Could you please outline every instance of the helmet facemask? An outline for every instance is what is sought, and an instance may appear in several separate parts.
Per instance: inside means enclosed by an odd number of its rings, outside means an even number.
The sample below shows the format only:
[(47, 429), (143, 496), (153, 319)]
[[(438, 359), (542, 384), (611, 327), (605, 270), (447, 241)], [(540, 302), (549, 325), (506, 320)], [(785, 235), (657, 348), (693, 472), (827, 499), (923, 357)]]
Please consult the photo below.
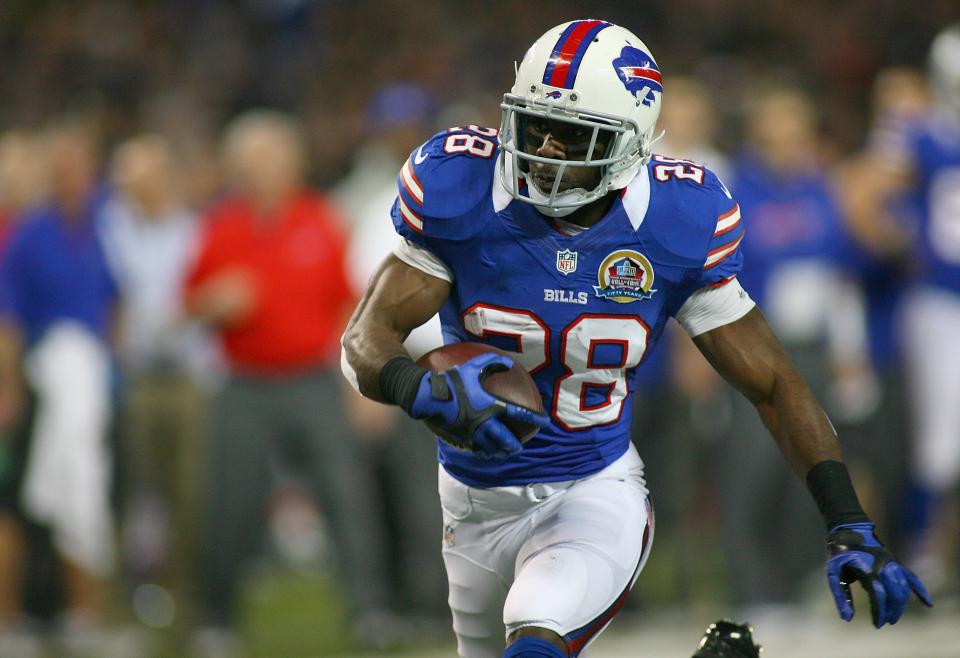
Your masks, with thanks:
[[(500, 132), (501, 145), (504, 152), (499, 168), (501, 182), (514, 199), (535, 205), (545, 214), (556, 217), (564, 216), (604, 196), (613, 188), (611, 184), (617, 175), (646, 162), (649, 158), (649, 134), (641, 133), (637, 122), (628, 118), (579, 108), (573, 109), (551, 102), (507, 93), (501, 106), (502, 116)], [(560, 134), (554, 135), (565, 148), (567, 158), (549, 158), (534, 153), (551, 130)], [(599, 182), (590, 189), (580, 186), (569, 187), (572, 170), (588, 167), (599, 169)], [(526, 195), (521, 188), (520, 178), (526, 182)], [(507, 168), (508, 157), (511, 167)]]
[[(626, 29), (599, 19), (574, 20), (551, 28), (533, 43), (517, 66), (513, 87), (503, 98), (500, 136), (501, 148), (499, 175), (502, 185), (514, 199), (536, 206), (541, 213), (559, 218), (630, 184), (649, 159), (654, 127), (660, 110), (663, 89), (660, 69), (642, 41)], [(552, 133), (550, 143), (560, 149), (540, 148), (547, 134), (527, 133), (533, 122), (539, 122)], [(540, 138), (537, 148), (525, 142)]]

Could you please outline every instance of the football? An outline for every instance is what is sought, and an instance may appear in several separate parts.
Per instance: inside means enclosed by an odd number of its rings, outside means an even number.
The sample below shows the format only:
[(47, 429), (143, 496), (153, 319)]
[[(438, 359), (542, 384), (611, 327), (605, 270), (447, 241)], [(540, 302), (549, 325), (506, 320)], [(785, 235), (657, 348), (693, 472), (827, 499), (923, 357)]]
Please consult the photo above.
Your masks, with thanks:
[[(540, 414), (544, 412), (542, 398), (532, 378), (521, 365), (514, 360), (514, 364), (509, 370), (493, 373), (484, 378), (482, 384), (485, 390), (499, 398), (534, 411)], [(508, 353), (486, 344), (471, 342), (451, 344), (439, 347), (421, 356), (416, 362), (422, 367), (438, 371), (444, 371), (485, 353), (495, 353), (510, 357)], [(503, 421), (522, 444), (533, 437), (539, 429), (537, 425), (519, 422), (504, 418)], [(429, 419), (425, 421), (430, 428), (437, 432)]]

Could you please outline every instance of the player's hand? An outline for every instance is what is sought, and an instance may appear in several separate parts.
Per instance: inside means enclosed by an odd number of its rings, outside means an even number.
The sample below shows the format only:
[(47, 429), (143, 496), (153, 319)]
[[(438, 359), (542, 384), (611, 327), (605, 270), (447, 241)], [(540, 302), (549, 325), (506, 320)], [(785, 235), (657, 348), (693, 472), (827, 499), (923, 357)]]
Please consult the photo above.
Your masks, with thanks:
[(482, 385), (483, 379), (493, 373), (507, 370), (514, 364), (510, 358), (496, 354), (484, 354), (443, 372), (428, 371), (423, 377), (410, 411), (411, 416), (418, 419), (431, 417), (441, 425), (442, 438), (456, 447), (490, 458), (505, 458), (520, 451), (522, 447), (519, 441), (500, 419), (506, 418), (543, 427), (549, 423), (549, 419), (530, 410), (505, 401), (487, 392)]
[(878, 629), (886, 623), (895, 624), (903, 613), (912, 592), (928, 607), (932, 607), (932, 601), (923, 584), (910, 570), (900, 564), (875, 536), (872, 521), (837, 525), (827, 534), (828, 556), (826, 569), (829, 585), (840, 615), (847, 622), (854, 616), (850, 585), (859, 580), (869, 596), (873, 623)]

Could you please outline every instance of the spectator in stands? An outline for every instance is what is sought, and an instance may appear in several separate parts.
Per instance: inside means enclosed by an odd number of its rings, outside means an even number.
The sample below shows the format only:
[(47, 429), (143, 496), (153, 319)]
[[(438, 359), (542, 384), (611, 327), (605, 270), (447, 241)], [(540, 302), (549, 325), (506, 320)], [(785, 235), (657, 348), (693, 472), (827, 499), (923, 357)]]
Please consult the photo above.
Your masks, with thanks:
[(305, 169), (304, 137), (296, 120), (274, 111), (256, 111), (237, 118), (228, 126), (223, 141), (227, 173), (233, 192), (209, 214), (197, 259), (186, 284), (186, 305), (194, 317), (209, 323), (221, 337), (230, 374), (213, 411), (211, 477), (202, 570), (204, 628), (195, 636), (198, 655), (228, 655), (241, 649), (235, 632), (238, 581), (263, 536), (268, 497), (277, 466), (297, 472), (314, 491), (317, 503), (328, 521), (354, 619), (361, 627), (387, 606), (384, 568), (378, 559), (383, 525), (371, 498), (371, 482), (344, 414), (343, 388), (337, 372), (339, 338), (354, 297), (346, 278), (345, 234), (333, 205), (324, 195), (307, 189), (302, 181)]

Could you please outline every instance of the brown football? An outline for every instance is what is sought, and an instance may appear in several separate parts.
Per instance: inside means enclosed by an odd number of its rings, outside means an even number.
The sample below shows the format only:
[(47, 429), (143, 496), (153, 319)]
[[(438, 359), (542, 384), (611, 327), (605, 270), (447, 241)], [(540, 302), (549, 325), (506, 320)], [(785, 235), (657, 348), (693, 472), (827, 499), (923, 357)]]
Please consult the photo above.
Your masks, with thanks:
[[(482, 380), (482, 385), (486, 391), (504, 400), (543, 414), (543, 400), (532, 378), (514, 358), (514, 364), (509, 370), (492, 373)], [(464, 342), (451, 344), (439, 347), (421, 356), (416, 362), (422, 367), (438, 371), (444, 371), (482, 354), (493, 353), (510, 356), (504, 351), (489, 345), (475, 342)], [(537, 425), (503, 419), (504, 423), (523, 444), (540, 430)], [(429, 419), (424, 422), (436, 433), (436, 429)]]

